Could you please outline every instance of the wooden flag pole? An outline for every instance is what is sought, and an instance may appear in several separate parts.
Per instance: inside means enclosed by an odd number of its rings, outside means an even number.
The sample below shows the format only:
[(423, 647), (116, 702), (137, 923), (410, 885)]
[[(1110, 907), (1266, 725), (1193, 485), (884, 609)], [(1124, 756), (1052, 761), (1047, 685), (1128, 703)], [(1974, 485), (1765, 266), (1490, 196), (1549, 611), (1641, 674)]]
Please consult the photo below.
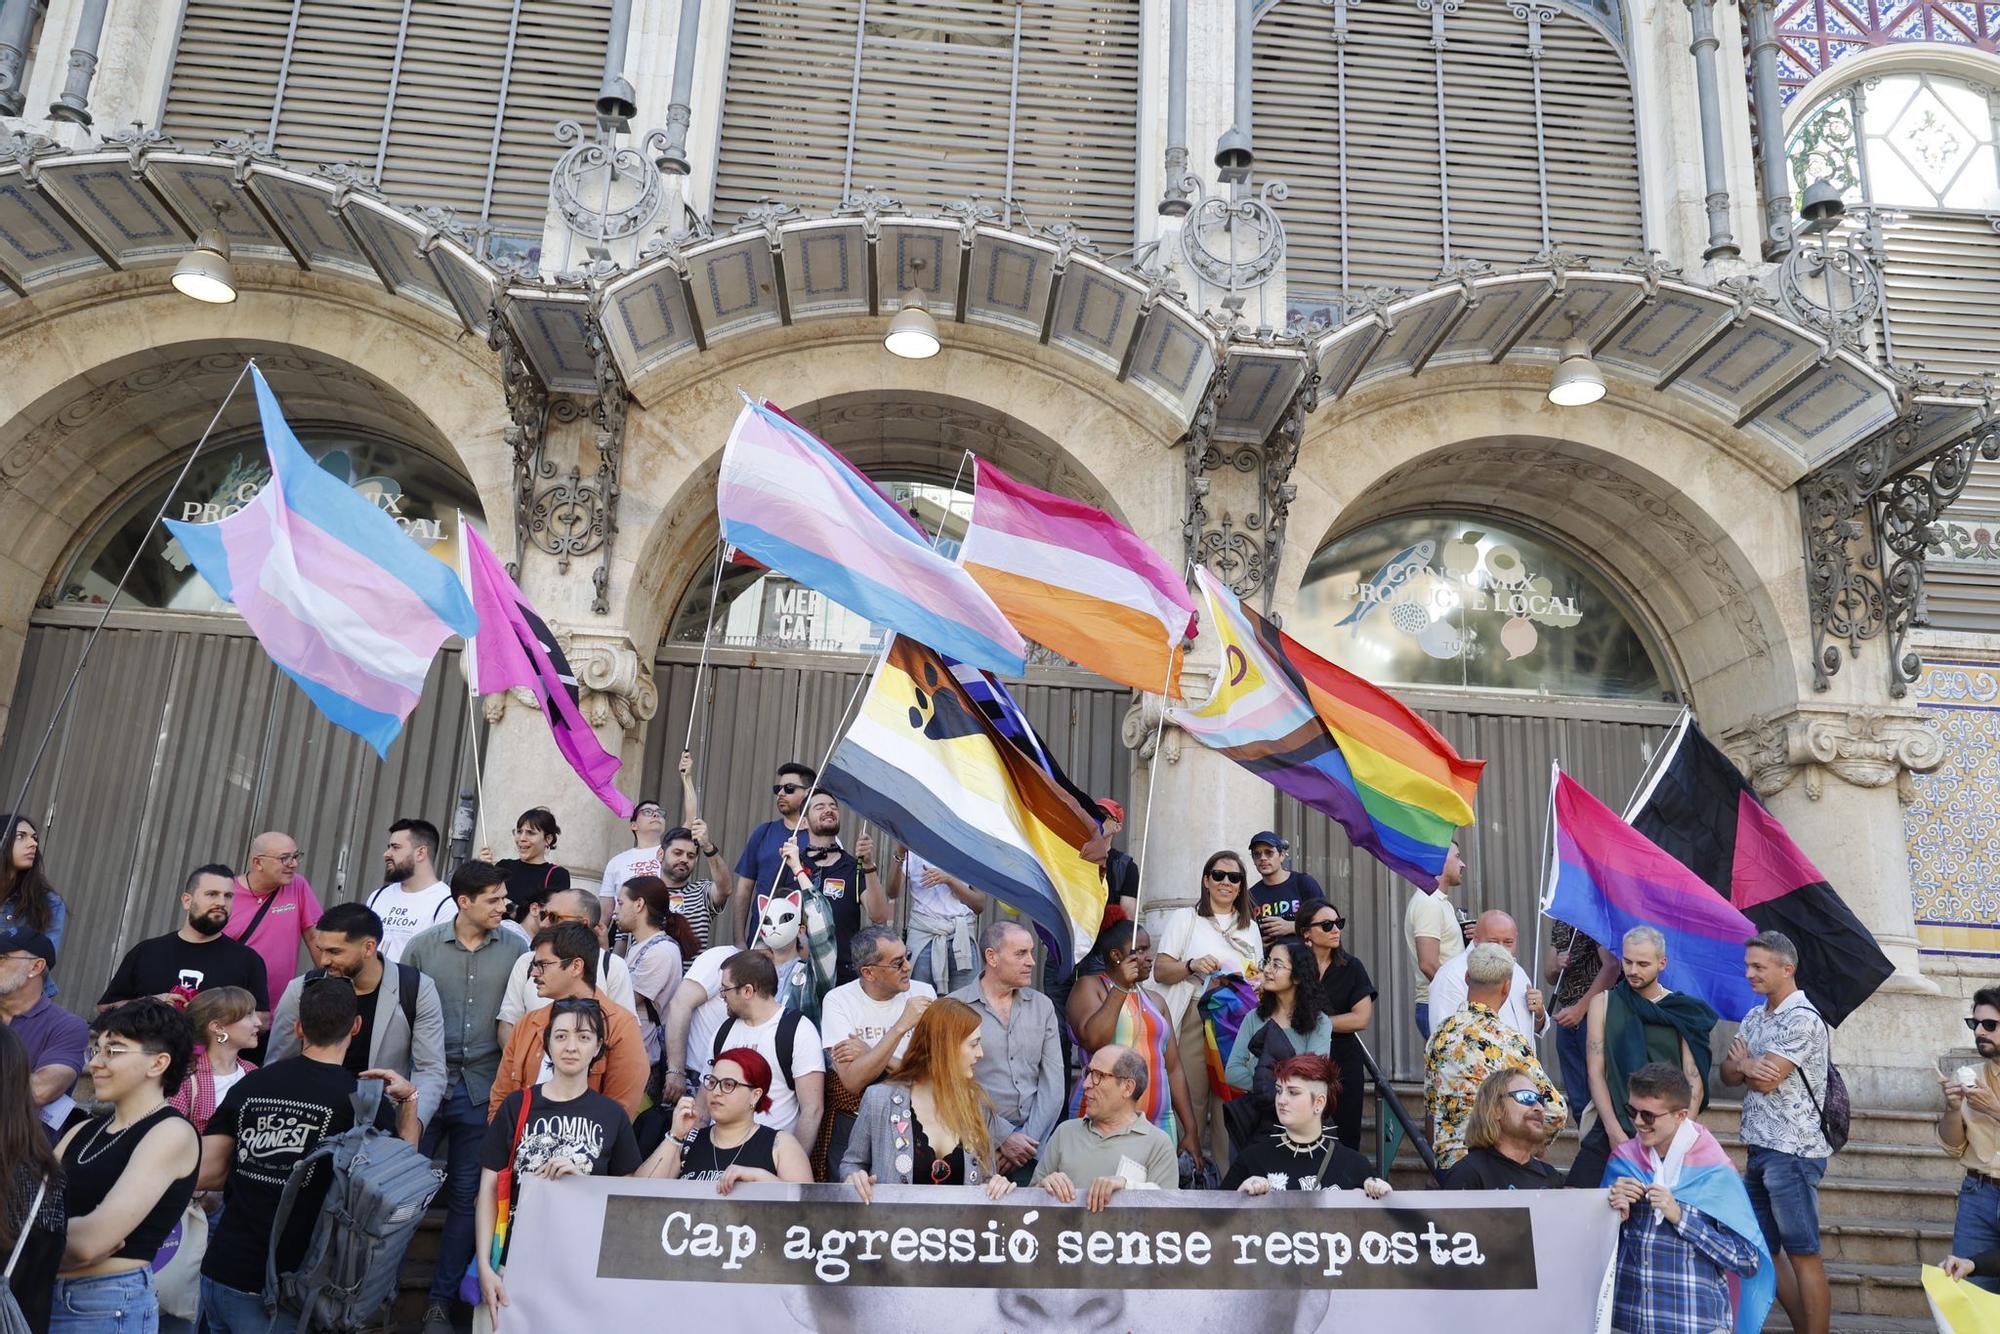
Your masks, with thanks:
[[(124, 588), (146, 550), (147, 541), (165, 517), (169, 507), (237, 391), (255, 364), (254, 358), (248, 358), (162, 500), (158, 511), (137, 543), (127, 564), (90, 633), (27, 768), (12, 810), (17, 820), (25, 818), (24, 808), (34, 779), (56, 729), (72, 699), (90, 655)], [(13, 831), (9, 829), (7, 846), (11, 848)]]

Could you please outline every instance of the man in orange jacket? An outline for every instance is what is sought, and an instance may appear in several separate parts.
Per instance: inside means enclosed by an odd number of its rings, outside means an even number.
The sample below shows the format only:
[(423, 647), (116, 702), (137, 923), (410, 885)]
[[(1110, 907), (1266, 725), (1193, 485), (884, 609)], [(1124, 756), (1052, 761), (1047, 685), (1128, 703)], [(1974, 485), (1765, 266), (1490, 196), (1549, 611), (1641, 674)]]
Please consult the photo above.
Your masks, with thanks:
[[(535, 936), (529, 975), (543, 998), (553, 1000), (594, 997), (605, 1012), (608, 1026), (604, 1052), (591, 1072), (589, 1086), (620, 1103), (631, 1117), (639, 1114), (649, 1073), (645, 1046), (634, 1016), (595, 985), (599, 946), (595, 933), (579, 923), (565, 923), (544, 929)], [(489, 1101), (489, 1117), (495, 1114), (508, 1092), (540, 1083), (547, 1074), (545, 1040), (552, 1008), (546, 1006), (526, 1014), (513, 1032), (502, 1056)]]

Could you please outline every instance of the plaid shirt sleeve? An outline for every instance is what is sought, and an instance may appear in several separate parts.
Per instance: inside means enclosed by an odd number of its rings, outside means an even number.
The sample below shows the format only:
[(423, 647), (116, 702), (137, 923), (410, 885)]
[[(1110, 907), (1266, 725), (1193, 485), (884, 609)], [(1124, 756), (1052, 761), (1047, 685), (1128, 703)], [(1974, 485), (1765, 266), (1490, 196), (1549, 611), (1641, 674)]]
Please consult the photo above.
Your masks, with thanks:
[(1684, 1205), (1681, 1219), (1677, 1227), (1682, 1237), (1720, 1268), (1744, 1276), (1755, 1273), (1762, 1260), (1754, 1244), (1731, 1229), (1711, 1219), (1698, 1209)]
[(1612, 1324), (1627, 1334), (1707, 1334), (1730, 1327), (1733, 1321), (1726, 1272), (1753, 1273), (1761, 1261), (1753, 1244), (1696, 1209), (1683, 1206), (1681, 1223), (1667, 1226), (1644, 1200), (1632, 1206), (1630, 1219), (1621, 1226)]

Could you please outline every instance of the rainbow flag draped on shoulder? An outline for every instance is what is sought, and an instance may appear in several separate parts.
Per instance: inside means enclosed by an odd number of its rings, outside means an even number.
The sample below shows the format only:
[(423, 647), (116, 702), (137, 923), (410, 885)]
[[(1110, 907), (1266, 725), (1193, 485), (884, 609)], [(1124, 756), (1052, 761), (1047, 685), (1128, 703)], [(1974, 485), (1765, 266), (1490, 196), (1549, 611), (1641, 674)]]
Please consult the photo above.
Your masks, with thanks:
[(1426, 890), (1434, 888), (1456, 829), (1473, 821), (1472, 805), (1484, 761), (1462, 759), (1429, 724), (1390, 694), (1311, 652), (1248, 608), (1203, 567), (1196, 574), (1221, 646), (1221, 665), (1212, 697), (1198, 708), (1174, 708), (1169, 715), (1175, 724), (1295, 798), (1341, 823), (1354, 846), (1370, 853), (1393, 872)]
[(360, 736), (383, 756), (419, 699), (436, 650), (450, 635), (473, 636), (478, 618), (454, 570), (414, 543), (388, 514), (317, 464), (298, 443), (260, 370), (251, 371), (272, 478), (245, 507), (213, 524), (164, 521), (216, 594), (235, 606), (275, 664), (292, 678), (330, 721)]
[[(1747, 1277), (1727, 1274), (1735, 1315), (1734, 1334), (1754, 1334), (1761, 1330), (1776, 1294), (1775, 1269), (1743, 1182), (1722, 1147), (1707, 1128), (1691, 1118), (1684, 1123), (1664, 1159), (1656, 1159), (1636, 1136), (1629, 1139), (1610, 1156), (1602, 1182), (1584, 1184), (1607, 1186), (1627, 1176), (1646, 1185), (1663, 1180), (1683, 1208), (1694, 1208), (1754, 1246), (1760, 1261), (1755, 1272)], [(1669, 1226), (1655, 1217), (1647, 1226)]]
[(1036, 923), (1050, 944), (1061, 974), (1088, 950), (1101, 923), (1104, 902), (1098, 865), (1084, 856), (1085, 847), (1104, 842), (1097, 820), (1045, 769), (1006, 736), (941, 655), (906, 637), (896, 636), (879, 664), (855, 722), (836, 748), (820, 781), (861, 817), (887, 829), (920, 858), (998, 898)]
[(932, 549), (929, 539), (907, 513), (836, 451), (769, 405), (746, 402), (727, 441), (717, 485), (717, 507), (724, 540), (763, 565), (821, 593), (874, 624), (932, 645), (954, 657), (991, 671), (1019, 676), (1025, 669), (1025, 641), (967, 572)]

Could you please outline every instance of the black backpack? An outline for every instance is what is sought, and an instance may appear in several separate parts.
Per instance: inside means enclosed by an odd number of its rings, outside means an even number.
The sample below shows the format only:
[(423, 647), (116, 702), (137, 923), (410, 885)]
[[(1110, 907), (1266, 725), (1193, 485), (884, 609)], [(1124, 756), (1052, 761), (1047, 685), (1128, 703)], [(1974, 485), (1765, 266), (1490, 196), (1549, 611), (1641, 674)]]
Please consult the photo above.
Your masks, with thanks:
[[(793, 1063), (796, 1035), (802, 1017), (799, 1012), (787, 1008), (781, 1013), (777, 1035), (778, 1070), (774, 1073), (782, 1079), (788, 1090), (795, 1090), (791, 1068)], [(736, 1016), (727, 1017), (717, 1031), (712, 1045), (711, 1061), (728, 1048), (727, 1038), (736, 1024)]]

